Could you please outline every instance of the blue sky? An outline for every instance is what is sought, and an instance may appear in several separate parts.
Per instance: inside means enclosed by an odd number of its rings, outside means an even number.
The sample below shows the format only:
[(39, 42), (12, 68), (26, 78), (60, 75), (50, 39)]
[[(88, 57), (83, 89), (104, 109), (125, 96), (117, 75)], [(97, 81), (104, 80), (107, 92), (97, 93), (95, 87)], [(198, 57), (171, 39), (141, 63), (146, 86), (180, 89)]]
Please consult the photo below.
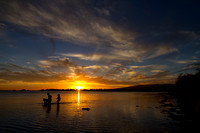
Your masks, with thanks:
[(29, 87), (34, 89), (47, 88), (71, 88), (73, 82), (80, 81), (84, 82), (88, 88), (113, 88), (144, 84), (174, 83), (177, 77), (181, 73), (188, 73), (193, 72), (199, 67), (200, 55), (200, 29), (199, 2), (192, 0), (157, 1), (131, 0), (72, 0), (74, 1), (62, 0), (58, 1), (38, 0), (33, 1), (27, 0), (18, 1), (14, 0), (7, 1), (1, 0), (0, 5), (0, 89), (23, 88)]

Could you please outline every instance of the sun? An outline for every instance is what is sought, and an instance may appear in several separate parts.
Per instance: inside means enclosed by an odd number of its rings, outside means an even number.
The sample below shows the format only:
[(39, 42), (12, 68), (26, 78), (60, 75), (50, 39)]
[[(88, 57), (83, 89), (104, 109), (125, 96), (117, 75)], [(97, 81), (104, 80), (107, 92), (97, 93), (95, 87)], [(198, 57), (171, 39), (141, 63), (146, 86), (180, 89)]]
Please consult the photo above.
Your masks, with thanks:
[(84, 89), (85, 87), (84, 83), (85, 85), (85, 82), (83, 81), (76, 81), (74, 84), (74, 88), (78, 90)]
[(85, 88), (82, 86), (75, 86), (75, 89), (80, 90)]

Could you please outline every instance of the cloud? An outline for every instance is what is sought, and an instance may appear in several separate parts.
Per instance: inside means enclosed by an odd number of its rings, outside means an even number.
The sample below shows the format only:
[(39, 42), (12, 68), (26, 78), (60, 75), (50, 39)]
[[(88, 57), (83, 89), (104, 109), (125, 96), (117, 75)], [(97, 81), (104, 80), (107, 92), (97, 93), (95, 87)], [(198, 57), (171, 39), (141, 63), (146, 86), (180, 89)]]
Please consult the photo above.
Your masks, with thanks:
[[(42, 51), (41, 53), (45, 54), (45, 60), (39, 60), (36, 69), (32, 69), (13, 64), (1, 64), (0, 75), (1, 81), (6, 80), (4, 81), (20, 80), (29, 82), (42, 81), (46, 82), (62, 80), (74, 77), (83, 77), (103, 83), (131, 84), (152, 81), (165, 80), (169, 78), (170, 72), (164, 69), (168, 68), (163, 65), (146, 65), (142, 66), (132, 65), (135, 63), (141, 63), (146, 60), (150, 60), (160, 56), (179, 52), (179, 47), (186, 43), (198, 40), (199, 36), (196, 32), (186, 29), (170, 29), (161, 25), (157, 25), (135, 19), (133, 20), (127, 18), (128, 16), (119, 17), (116, 12), (117, 9), (112, 2), (99, 1), (100, 3), (88, 0), (84, 1), (72, 0), (74, 1), (68, 0), (51, 1), (47, 0), (41, 1), (33, 1), (23, 0), (19, 1), (11, 0), (9, 2), (2, 0), (0, 3), (0, 20), (3, 20), (0, 24), (0, 29), (7, 30), (10, 24), (14, 25), (21, 29), (47, 37), (49, 37), (52, 44), (52, 50), (48, 55)], [(56, 51), (55, 43), (54, 39), (62, 40), (78, 46), (80, 45), (94, 49), (88, 52), (77, 52), (55, 53)], [(76, 59), (83, 60), (85, 65), (87, 60), (90, 64), (82, 66), (75, 63)], [(176, 62), (179, 64), (193, 63), (193, 61), (187, 60), (181, 60)], [(151, 25), (153, 30), (146, 29), (144, 24)], [(11, 44), (7, 46), (14, 47), (12, 40), (4, 44)], [(71, 58), (77, 58), (72, 62)], [(27, 62), (29, 66), (34, 65)], [(0, 31), (0, 35), (5, 33)], [(117, 11), (119, 12), (123, 14), (123, 11)], [(138, 22), (139, 26), (135, 26)], [(54, 54), (58, 54), (58, 56), (54, 56)], [(134, 15), (138, 13), (133, 13)]]
[(43, 60), (38, 63), (38, 69), (33, 69), (13, 64), (0, 64), (0, 83), (10, 83), (18, 81), (22, 82), (31, 83), (39, 82), (46, 83), (50, 83), (69, 80), (67, 81), (79, 80), (83, 80), (90, 83), (100, 84), (106, 86), (112, 85), (121, 86), (127, 86), (141, 84), (146, 83), (163, 83), (165, 80), (165, 83), (170, 80), (171, 82), (174, 77), (170, 77), (170, 72), (162, 70), (167, 66), (159, 65), (136, 66), (125, 66), (119, 63), (115, 63), (108, 65), (99, 65), (83, 66), (79, 66), (75, 64), (68, 59), (53, 59), (49, 60)]
[(149, 56), (146, 58), (152, 58), (157, 57), (161, 55), (164, 55), (169, 53), (178, 52), (178, 49), (176, 48), (170, 47), (166, 45), (160, 45), (162, 46), (158, 46), (154, 49), (153, 50)]
[(63, 53), (60, 55), (68, 57), (74, 57), (82, 60), (97, 61), (102, 60), (100, 59), (105, 59), (106, 57), (111, 59), (115, 58), (109, 55), (104, 54), (100, 54), (94, 53), (96, 54), (86, 54), (72, 53), (66, 53), (68, 54)]
[(110, 11), (104, 8), (103, 9), (95, 8), (93, 8), (97, 10), (96, 11), (101, 15), (111, 16), (110, 15)]
[[(111, 13), (111, 9), (109, 8), (113, 4), (104, 3), (104, 7), (99, 7), (90, 1), (78, 1), (76, 0), (72, 1), (45, 1), (41, 2), (19, 1), (2, 2), (1, 7), (1, 19), (9, 22), (29, 31), (43, 35), (48, 37), (52, 39), (56, 38), (79, 45), (83, 45), (92, 46), (96, 45), (98, 50), (99, 47), (105, 51), (104, 55), (100, 53), (97, 53), (92, 56), (92, 58), (88, 58), (84, 55), (74, 53), (70, 56), (75, 56), (81, 59), (86, 60), (91, 60), (95, 61), (107, 58), (107, 60), (128, 60), (128, 58), (135, 62), (136, 61), (141, 61), (145, 59), (153, 58), (158, 56), (178, 51), (178, 49), (174, 47), (172, 43), (182, 40), (193, 39), (197, 37), (195, 33), (190, 31), (168, 32), (155, 32), (145, 33), (134, 30), (134, 28), (130, 29), (122, 26), (112, 20), (113, 17)], [(112, 11), (116, 11), (113, 8)]]
[(73, 62), (66, 58), (60, 58), (62, 59), (57, 59), (41, 60), (39, 61), (38, 66), (43, 69), (47, 69), (49, 71), (54, 72), (58, 72), (62, 74), (66, 74), (64, 75), (69, 76), (75, 77), (81, 75), (85, 75), (85, 72), (83, 71), (84, 67), (83, 66), (79, 66)]
[(170, 75), (171, 74), (167, 71), (165, 71), (165, 70), (167, 66), (163, 65), (155, 65), (137, 66), (125, 66), (121, 64), (111, 64), (107, 66), (102, 66), (96, 65), (84, 67), (84, 71), (89, 75), (87, 76), (95, 78), (101, 77), (101, 79), (110, 80), (120, 82), (124, 82), (132, 84), (141, 82), (141, 84), (144, 80), (146, 82), (149, 81), (159, 81), (159, 82), (169, 77)]
[(180, 60), (176, 61), (172, 61), (179, 64), (187, 64), (196, 63), (200, 62), (200, 60)]
[(59, 68), (63, 67), (61, 68), (72, 67), (70, 66), (74, 67), (78, 66), (77, 65), (68, 59), (66, 58), (62, 58), (64, 59), (59, 59), (55, 60), (57, 59), (52, 60), (54, 59), (46, 60), (40, 60), (38, 66), (42, 68)]
[(182, 68), (183, 69), (179, 71), (181, 72), (185, 72), (189, 70), (189, 71), (194, 70), (195, 70), (199, 71), (200, 69), (200, 62), (199, 61), (197, 62), (190, 63), (186, 65)]
[[(100, 25), (106, 28), (104, 25), (107, 25), (108, 22), (101, 17), (97, 18), (92, 12), (96, 10), (89, 6), (87, 1), (73, 1), (63, 1), (59, 2), (51, 1), (52, 2), (47, 1), (43, 3), (32, 3), (29, 1), (21, 1), (23, 2), (12, 1), (8, 2), (10, 3), (4, 2), (2, 6), (3, 10), (2, 18), (6, 20), (11, 23), (15, 24), (33, 32), (34, 32), (50, 37), (54, 38), (58, 38), (70, 42), (81, 43), (94, 43), (95, 41), (99, 42), (100, 41), (97, 35), (102, 36), (104, 32), (98, 33), (98, 30), (96, 30), (94, 24)], [(102, 9), (104, 13), (106, 9)], [(101, 9), (98, 9), (99, 12)]]
[(15, 81), (32, 82), (53, 82), (62, 80), (66, 80), (67, 78), (67, 76), (63, 73), (64, 74), (57, 73), (53, 73), (46, 70), (34, 70), (24, 67), (19, 66), (14, 64), (0, 64), (0, 79), (6, 81), (10, 82)]
[(135, 56), (133, 52), (135, 51), (128, 50), (130, 51), (126, 50), (128, 51), (115, 50), (115, 53), (113, 50), (113, 52), (108, 54), (106, 53), (97, 53), (89, 54), (73, 53), (68, 53), (64, 54), (66, 53), (59, 54), (65, 57), (72, 57), (77, 58), (82, 60), (91, 61), (102, 61), (106, 62), (113, 61), (138, 61), (139, 59)]

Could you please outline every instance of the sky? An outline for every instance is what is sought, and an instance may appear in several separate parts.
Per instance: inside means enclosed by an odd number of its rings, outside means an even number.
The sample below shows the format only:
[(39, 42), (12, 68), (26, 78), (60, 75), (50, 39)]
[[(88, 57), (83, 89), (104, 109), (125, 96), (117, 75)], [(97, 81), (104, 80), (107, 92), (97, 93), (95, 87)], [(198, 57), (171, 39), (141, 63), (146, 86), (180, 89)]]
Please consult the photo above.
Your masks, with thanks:
[(0, 90), (7, 90), (28, 89), (33, 90), (50, 88), (61, 89), (73, 88), (80, 85), (86, 89), (93, 88), (115, 88), (139, 85), (152, 84), (170, 84), (175, 83), (178, 75), (182, 73), (191, 73), (200, 67), (200, 7), (199, 9), (200, 2), (197, 0), (153, 0), (149, 1), (145, 0), (50, 0), (0, 0)]

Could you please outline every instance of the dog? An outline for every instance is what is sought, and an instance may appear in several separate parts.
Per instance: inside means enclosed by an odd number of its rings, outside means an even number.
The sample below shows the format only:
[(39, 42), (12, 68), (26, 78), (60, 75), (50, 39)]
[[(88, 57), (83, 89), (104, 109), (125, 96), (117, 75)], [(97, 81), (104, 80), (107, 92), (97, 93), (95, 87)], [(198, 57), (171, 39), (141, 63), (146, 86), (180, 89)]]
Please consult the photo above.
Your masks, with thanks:
[(49, 100), (45, 98), (43, 98), (44, 103), (45, 105), (49, 104)]

